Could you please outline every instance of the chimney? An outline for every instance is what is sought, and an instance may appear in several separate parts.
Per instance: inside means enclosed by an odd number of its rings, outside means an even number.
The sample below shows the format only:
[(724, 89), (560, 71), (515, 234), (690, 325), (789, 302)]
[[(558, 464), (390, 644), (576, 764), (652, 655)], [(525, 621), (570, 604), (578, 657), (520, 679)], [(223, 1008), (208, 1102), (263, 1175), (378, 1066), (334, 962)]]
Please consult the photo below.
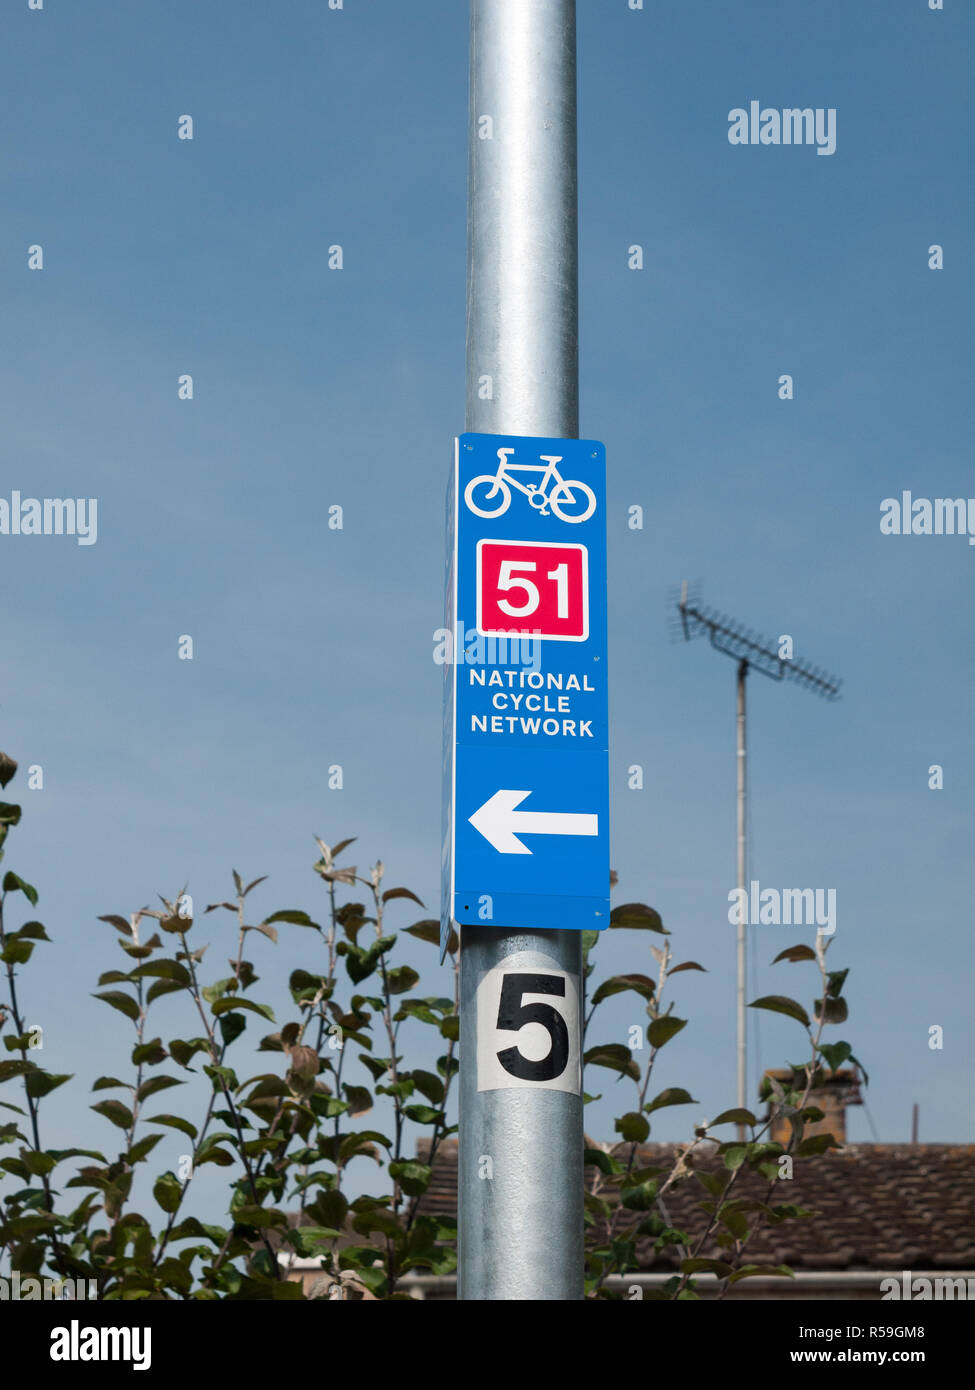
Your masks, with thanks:
[[(854, 1068), (836, 1070), (823, 1084), (811, 1090), (807, 1104), (816, 1107), (823, 1112), (824, 1118), (819, 1121), (809, 1121), (805, 1123), (804, 1138), (826, 1133), (832, 1134), (839, 1144), (847, 1143), (845, 1112), (848, 1106), (862, 1104), (858, 1073)], [(805, 1080), (803, 1073), (795, 1073), (790, 1069), (768, 1070), (764, 1076), (773, 1078), (787, 1089), (803, 1089)], [(788, 1116), (780, 1116), (773, 1124), (770, 1136), (771, 1140), (786, 1144), (791, 1136), (792, 1128)], [(769, 1099), (767, 1087), (763, 1084), (760, 1088), (762, 1098)], [(771, 1103), (766, 1118), (771, 1112)]]

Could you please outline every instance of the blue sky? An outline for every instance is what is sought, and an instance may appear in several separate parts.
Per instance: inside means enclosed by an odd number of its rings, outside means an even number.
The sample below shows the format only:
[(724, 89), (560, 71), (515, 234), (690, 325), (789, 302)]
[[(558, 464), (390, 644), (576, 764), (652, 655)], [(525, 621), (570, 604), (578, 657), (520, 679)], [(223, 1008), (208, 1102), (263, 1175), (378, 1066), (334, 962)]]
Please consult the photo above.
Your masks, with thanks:
[[(25, 970), (27, 1011), (46, 1025), (45, 1065), (77, 1072), (46, 1142), (114, 1144), (86, 1088), (127, 1053), (126, 1022), (87, 995), (120, 954), (97, 914), (132, 910), (187, 883), (197, 905), (227, 896), (231, 869), (270, 876), (257, 905), (322, 910), (312, 837), (359, 836), (357, 863), (385, 860), (389, 882), (411, 886), (428, 910), (390, 912), (393, 926), (438, 913), (441, 669), (431, 658), (442, 609), (443, 495), (454, 434), (463, 428), (467, 7), (456, 0), (348, 0), (340, 13), (320, 0), (47, 4), (37, 13), (17, 0), (2, 15), (0, 495), (98, 497), (98, 541), (0, 535), (3, 622), (0, 745), (20, 761), (24, 824), (10, 836), (5, 864), (36, 884), (50, 935), (48, 992)], [(709, 968), (674, 981), (677, 1007), (692, 1023), (660, 1058), (659, 1085), (686, 1085), (700, 1105), (661, 1113), (652, 1137), (672, 1140), (734, 1101), (734, 932), (726, 916), (734, 875), (734, 665), (705, 646), (669, 641), (668, 595), (683, 577), (701, 582), (703, 598), (845, 679), (837, 705), (754, 677), (750, 689), (750, 875), (767, 885), (836, 888), (835, 962), (850, 966), (848, 1038), (872, 1075), (867, 1106), (881, 1141), (907, 1140), (915, 1100), (925, 1141), (975, 1141), (972, 1098), (973, 586), (975, 551), (958, 537), (882, 537), (879, 503), (905, 489), (926, 497), (975, 496), (971, 460), (972, 139), (968, 100), (974, 20), (956, 0), (796, 4), (579, 0), (581, 434), (605, 441), (608, 460), (612, 830), (619, 901), (644, 899), (661, 911), (680, 954)], [(754, 99), (769, 107), (836, 107), (837, 151), (729, 145), (728, 112)], [(808, 967), (768, 964), (803, 932), (755, 928), (751, 988), (813, 998)], [(798, 1054), (797, 1026), (766, 1014), (752, 1040), (751, 1077)], [(286, 934), (256, 956), (263, 995), (284, 1010), (283, 984), (308, 942)], [(592, 1040), (619, 1041), (640, 1016), (626, 994), (604, 1004)], [(617, 932), (599, 948), (610, 969), (648, 968), (641, 934)], [(430, 994), (450, 988), (429, 947), (409, 945)], [(608, 1139), (619, 1093), (610, 1081), (586, 1128)], [(215, 915), (193, 928), (218, 962), (232, 950)], [(178, 1008), (159, 1004), (162, 1035), (178, 1034)], [(854, 1140), (874, 1137), (862, 1109), (849, 1119)], [(168, 1168), (181, 1150), (176, 1135), (152, 1155)], [(26, 791), (27, 765), (43, 765), (44, 791)], [(176, 399), (180, 373), (194, 375), (193, 402)], [(44, 271), (26, 269), (31, 244), (44, 245)], [(631, 763), (645, 767), (644, 790), (626, 788)], [(795, 377), (795, 400), (777, 398), (780, 374)], [(176, 659), (180, 635), (193, 635), (194, 661)], [(944, 245), (945, 269), (928, 270), (930, 244)], [(194, 117), (193, 142), (176, 139), (180, 115)], [(927, 789), (932, 763), (944, 765), (944, 790)], [(326, 268), (331, 244), (343, 246), (344, 270)], [(627, 268), (630, 245), (643, 246), (644, 270)], [(630, 505), (644, 507), (644, 529), (627, 528)], [(345, 787), (329, 791), (326, 770), (338, 763)], [(345, 528), (328, 530), (328, 507), (338, 504)], [(932, 1024), (944, 1028), (943, 1050), (927, 1047)]]

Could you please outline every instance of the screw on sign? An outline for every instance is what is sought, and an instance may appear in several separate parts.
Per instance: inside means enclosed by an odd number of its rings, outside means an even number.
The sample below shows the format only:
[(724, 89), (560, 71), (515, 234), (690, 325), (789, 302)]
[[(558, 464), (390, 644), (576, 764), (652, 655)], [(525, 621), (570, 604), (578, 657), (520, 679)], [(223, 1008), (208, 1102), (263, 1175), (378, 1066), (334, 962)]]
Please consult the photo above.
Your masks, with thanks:
[(608, 925), (608, 702), (607, 698), (605, 458), (602, 444), (592, 441), (466, 434), (458, 441), (449, 499), (448, 623), (464, 659), (448, 669), (445, 723), (444, 933), (453, 923), (539, 930), (600, 929)]

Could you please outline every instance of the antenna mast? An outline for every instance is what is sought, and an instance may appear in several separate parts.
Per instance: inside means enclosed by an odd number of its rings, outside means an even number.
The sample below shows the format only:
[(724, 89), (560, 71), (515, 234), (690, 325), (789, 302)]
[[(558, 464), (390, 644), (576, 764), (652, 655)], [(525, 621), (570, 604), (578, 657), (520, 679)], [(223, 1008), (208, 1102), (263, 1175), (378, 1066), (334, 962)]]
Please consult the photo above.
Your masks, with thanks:
[[(746, 1023), (745, 1000), (746, 958), (745, 903), (746, 841), (745, 818), (746, 788), (746, 676), (751, 668), (774, 680), (791, 679), (812, 692), (832, 701), (838, 698), (841, 682), (818, 667), (779, 656), (776, 646), (723, 614), (704, 608), (689, 598), (687, 581), (683, 581), (678, 606), (683, 637), (688, 640), (707, 634), (713, 648), (737, 661), (736, 700), (737, 769), (737, 819), (736, 834), (738, 899), (739, 907), (737, 930), (737, 1107), (746, 1109)], [(745, 1139), (744, 1125), (738, 1125), (738, 1138)]]

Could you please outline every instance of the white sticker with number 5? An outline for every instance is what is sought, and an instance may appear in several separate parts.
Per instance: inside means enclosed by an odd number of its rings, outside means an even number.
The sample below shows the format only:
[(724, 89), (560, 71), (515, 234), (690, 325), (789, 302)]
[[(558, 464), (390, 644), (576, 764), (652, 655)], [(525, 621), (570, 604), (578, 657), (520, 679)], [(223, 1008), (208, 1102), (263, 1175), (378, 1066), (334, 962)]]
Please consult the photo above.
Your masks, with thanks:
[(527, 964), (519, 964), (521, 953), (506, 959), (505, 964), (486, 973), (477, 989), (477, 1091), (513, 1088), (556, 1089), (579, 1095), (581, 1090), (578, 977), (563, 970), (537, 964), (537, 956)]

